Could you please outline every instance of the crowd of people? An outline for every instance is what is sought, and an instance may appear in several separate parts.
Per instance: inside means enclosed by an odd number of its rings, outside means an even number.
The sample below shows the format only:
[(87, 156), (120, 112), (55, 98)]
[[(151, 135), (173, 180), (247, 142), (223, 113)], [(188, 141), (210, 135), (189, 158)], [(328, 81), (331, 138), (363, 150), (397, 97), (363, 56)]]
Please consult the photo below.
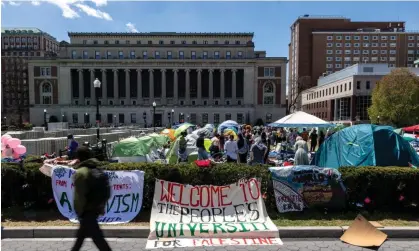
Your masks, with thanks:
[[(208, 153), (205, 147), (205, 134), (200, 135), (196, 142), (196, 146), (199, 160), (205, 160), (211, 158), (216, 159), (224, 155), (227, 162), (232, 162), (252, 164), (264, 164), (268, 163), (268, 158), (270, 150), (275, 150), (279, 151), (285, 147), (292, 148), (295, 152), (294, 165), (309, 165), (309, 153), (314, 152), (324, 141), (327, 135), (322, 131), (318, 132), (313, 128), (309, 133), (305, 127), (299, 134), (298, 129), (292, 129), (260, 127), (252, 128), (249, 126), (244, 126), (238, 130), (237, 136), (232, 134), (228, 135), (221, 135), (217, 133), (211, 138), (211, 143)], [(186, 137), (188, 133), (184, 131), (179, 138), (179, 145), (178, 158), (179, 162), (187, 160), (186, 147)]]

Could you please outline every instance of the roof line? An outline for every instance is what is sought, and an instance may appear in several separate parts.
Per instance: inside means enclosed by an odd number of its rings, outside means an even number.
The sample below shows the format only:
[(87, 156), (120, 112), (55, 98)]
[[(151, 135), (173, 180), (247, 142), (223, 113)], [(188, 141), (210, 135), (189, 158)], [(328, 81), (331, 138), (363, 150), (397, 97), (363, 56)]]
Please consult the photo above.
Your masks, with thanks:
[(69, 37), (70, 36), (87, 35), (95, 35), (99, 36), (110, 35), (119, 35), (136, 36), (140, 35), (159, 36), (180, 36), (184, 35), (189, 36), (202, 36), (223, 35), (228, 35), (249, 36), (254, 36), (254, 32), (68, 32)]

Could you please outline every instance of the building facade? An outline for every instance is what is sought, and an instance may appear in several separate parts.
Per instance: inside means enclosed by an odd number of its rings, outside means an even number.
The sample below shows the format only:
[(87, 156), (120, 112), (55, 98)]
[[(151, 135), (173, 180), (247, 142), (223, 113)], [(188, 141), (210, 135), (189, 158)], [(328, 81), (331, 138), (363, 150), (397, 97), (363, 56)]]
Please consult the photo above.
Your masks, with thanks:
[(419, 56), (419, 32), (405, 32), (405, 22), (354, 22), (347, 18), (341, 17), (321, 17), (305, 15), (297, 19), (291, 27), (291, 42), (289, 46), (289, 61), (290, 59), (288, 85), (291, 100), (299, 99), (296, 106), (298, 110), (302, 98), (299, 94), (303, 90), (315, 86), (319, 77), (327, 75), (341, 70), (352, 65), (360, 63), (385, 63), (392, 67), (413, 67), (414, 59)]
[[(96, 97), (99, 101), (101, 124), (151, 124), (154, 116), (157, 125), (166, 125), (170, 123), (186, 121), (199, 124), (213, 123), (217, 124), (232, 118), (240, 123), (252, 122), (259, 118), (268, 121), (285, 115), (286, 69), (287, 59), (283, 57), (267, 57), (265, 51), (254, 51), (253, 33), (174, 33), (170, 32), (144, 33), (75, 33), (69, 32), (70, 43), (61, 42), (59, 57), (46, 60), (31, 60), (29, 70), (29, 87), (31, 91), (29, 96), (31, 121), (36, 124), (42, 124), (44, 108), (49, 115), (65, 119), (71, 124), (95, 123)], [(93, 82), (96, 78), (102, 82), (99, 92), (94, 89)], [(156, 104), (155, 114), (152, 106), (153, 102)]]
[[(393, 68), (389, 67), (387, 63), (381, 64), (363, 63), (350, 66), (342, 70), (320, 78), (319, 79), (316, 87), (310, 88), (302, 92), (302, 110), (306, 112), (328, 121), (332, 121), (336, 123), (355, 124), (369, 122), (368, 110), (372, 103), (371, 99), (372, 91), (379, 80), (384, 76), (390, 73)], [(415, 68), (408, 68), (414, 73), (419, 75), (419, 69)]]
[(2, 108), (1, 110), (3, 123), (10, 124), (21, 124), (22, 122), (29, 121), (29, 97), (28, 74), (28, 60), (34, 58), (43, 58), (57, 55), (59, 48), (57, 40), (47, 33), (35, 28), (2, 28), (1, 39), (1, 48), (2, 82), (1, 86), (2, 90)]

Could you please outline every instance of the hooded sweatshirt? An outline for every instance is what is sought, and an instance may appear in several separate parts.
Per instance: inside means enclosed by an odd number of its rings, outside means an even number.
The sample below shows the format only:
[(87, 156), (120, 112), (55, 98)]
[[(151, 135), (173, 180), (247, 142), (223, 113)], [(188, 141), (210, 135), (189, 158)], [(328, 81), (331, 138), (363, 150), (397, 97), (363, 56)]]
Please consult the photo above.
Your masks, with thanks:
[(261, 163), (263, 163), (265, 150), (267, 149), (266, 145), (264, 144), (263, 143), (261, 138), (260, 137), (255, 140), (255, 144), (253, 144), (250, 150), (253, 154), (254, 162)]
[(95, 158), (91, 158), (82, 162), (74, 168), (77, 170), (73, 177), (74, 181), (74, 209), (78, 216), (82, 215), (86, 212), (100, 213), (105, 208), (99, 208), (103, 205), (92, 204), (87, 198), (88, 194), (96, 192), (94, 191), (89, 191), (89, 187), (88, 185), (91, 179), (89, 172), (91, 169), (95, 168), (99, 165), (99, 161)]

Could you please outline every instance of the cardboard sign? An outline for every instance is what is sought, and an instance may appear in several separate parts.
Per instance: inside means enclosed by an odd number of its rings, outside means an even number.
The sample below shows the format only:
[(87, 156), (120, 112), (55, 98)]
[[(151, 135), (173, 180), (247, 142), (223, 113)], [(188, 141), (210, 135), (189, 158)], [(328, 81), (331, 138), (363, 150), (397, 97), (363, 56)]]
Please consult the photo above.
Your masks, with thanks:
[(146, 245), (146, 249), (163, 248), (211, 246), (242, 245), (282, 245), (277, 228), (267, 215), (264, 203), (261, 194), (261, 183), (254, 178), (236, 183), (224, 186), (191, 186), (160, 180), (156, 180), (153, 204), (150, 222), (151, 231)]
[(345, 232), (341, 237), (340, 240), (349, 244), (358, 246), (363, 247), (378, 247), (382, 245), (387, 238), (387, 235), (379, 230), (373, 225), (365, 219), (362, 215), (358, 215), (352, 224)]
[[(142, 171), (135, 170), (133, 171), (105, 171), (109, 178), (111, 189), (111, 196), (105, 207), (105, 215), (98, 217), (98, 223), (115, 224), (125, 223), (129, 222), (137, 216), (141, 209), (143, 196), (144, 172)], [(78, 222), (73, 203), (74, 193), (73, 175), (75, 174), (76, 170), (63, 166), (55, 166), (52, 170), (52, 185), (54, 197), (58, 208), (61, 214), (72, 222), (76, 223)]]
[(272, 174), (273, 184), (277, 208), (280, 213), (283, 213), (295, 211), (301, 211), (305, 208), (318, 206), (328, 208), (345, 208), (345, 194), (346, 190), (341, 180), (341, 175), (338, 170), (330, 168), (321, 168), (314, 166), (288, 166), (279, 168), (275, 167), (269, 168)]

